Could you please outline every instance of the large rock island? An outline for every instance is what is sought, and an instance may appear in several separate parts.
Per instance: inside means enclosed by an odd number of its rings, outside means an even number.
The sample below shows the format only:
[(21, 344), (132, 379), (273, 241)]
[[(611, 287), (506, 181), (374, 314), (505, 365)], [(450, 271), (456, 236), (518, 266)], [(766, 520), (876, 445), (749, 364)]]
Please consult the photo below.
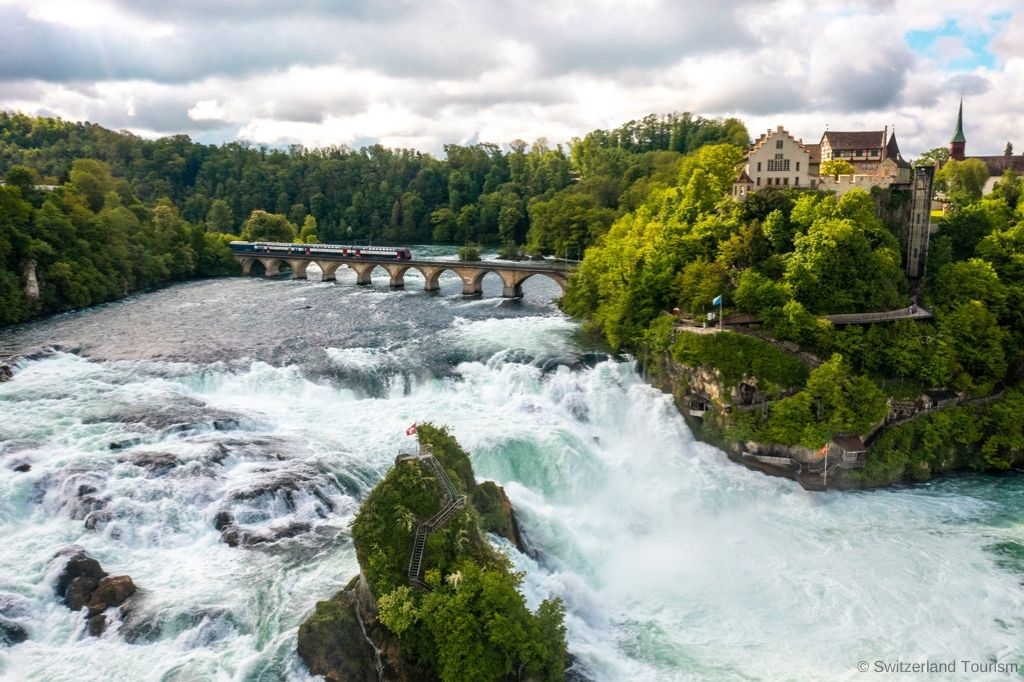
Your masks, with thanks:
[(467, 454), (445, 429), (422, 424), (418, 431), (420, 450), (416, 455), (399, 455), (393, 468), (365, 499), (351, 529), (361, 573), (329, 601), (321, 601), (299, 631), (298, 652), (312, 672), (332, 682), (391, 680), (409, 681), (434, 680), (563, 680), (566, 663), (566, 644), (562, 605), (556, 600), (543, 602), (534, 614), (528, 609), (518, 589), (522, 577), (512, 571), (509, 562), (486, 541), (485, 532), (503, 536), (523, 548), (511, 507), (503, 490), (491, 482), (477, 483)]

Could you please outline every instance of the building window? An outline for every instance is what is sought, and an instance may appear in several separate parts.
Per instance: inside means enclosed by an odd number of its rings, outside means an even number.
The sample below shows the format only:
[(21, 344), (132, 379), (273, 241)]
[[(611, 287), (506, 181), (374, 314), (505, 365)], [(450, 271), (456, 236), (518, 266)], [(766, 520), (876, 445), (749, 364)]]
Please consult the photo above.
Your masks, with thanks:
[(776, 159), (769, 160), (767, 169), (769, 172), (778, 171), (789, 171), (790, 167), (790, 161), (786, 159), (777, 158), (783, 156), (779, 154)]
[(800, 170), (800, 161), (796, 162), (796, 171), (799, 172)]
[(783, 180), (783, 185), (788, 186), (788, 177), (784, 177)]
[(762, 166), (761, 162), (757, 162), (757, 171), (760, 172), (762, 168)]
[(871, 155), (874, 156), (879, 156), (880, 152), (880, 149), (876, 149), (871, 149)]
[(799, 180), (800, 180), (799, 176), (798, 176), (794, 178), (794, 186), (799, 186)]
[(776, 143), (776, 148), (778, 149), (782, 149), (783, 147), (783, 141), (781, 140), (777, 140)]
[(761, 185), (761, 178), (759, 175), (756, 179), (756, 185), (759, 186)]
[(855, 156), (859, 157), (863, 156), (863, 150), (859, 149), (858, 148), (855, 152)]

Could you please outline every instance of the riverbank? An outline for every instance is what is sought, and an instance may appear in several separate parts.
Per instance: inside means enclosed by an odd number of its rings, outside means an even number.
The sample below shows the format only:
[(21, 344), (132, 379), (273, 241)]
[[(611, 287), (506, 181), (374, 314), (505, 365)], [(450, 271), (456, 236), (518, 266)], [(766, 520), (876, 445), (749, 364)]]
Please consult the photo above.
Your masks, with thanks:
[(998, 473), (1019, 470), (1024, 461), (1024, 433), (1015, 415), (1024, 411), (1024, 393), (1003, 389), (990, 396), (970, 400), (949, 390), (931, 392), (915, 401), (887, 401), (886, 417), (860, 431), (831, 433), (821, 448), (793, 442), (770, 442), (756, 438), (774, 406), (797, 393), (822, 362), (794, 347), (717, 329), (713, 337), (702, 330), (673, 330), (669, 341), (640, 350), (647, 379), (670, 395), (696, 437), (726, 452), (730, 460), (759, 472), (798, 481), (807, 490), (857, 490), (926, 481), (934, 476), (965, 471)]

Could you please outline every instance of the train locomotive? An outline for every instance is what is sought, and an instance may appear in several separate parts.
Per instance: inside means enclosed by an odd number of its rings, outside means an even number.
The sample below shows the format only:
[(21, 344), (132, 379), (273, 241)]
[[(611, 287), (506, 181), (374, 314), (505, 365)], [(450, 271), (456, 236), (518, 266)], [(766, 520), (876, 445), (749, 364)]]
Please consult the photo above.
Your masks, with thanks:
[(357, 258), (366, 260), (399, 261), (412, 260), (411, 250), (407, 247), (362, 246), (327, 244), (300, 244), (273, 242), (232, 241), (229, 246), (234, 253), (243, 254), (251, 254), (255, 256), (306, 257), (327, 256)]

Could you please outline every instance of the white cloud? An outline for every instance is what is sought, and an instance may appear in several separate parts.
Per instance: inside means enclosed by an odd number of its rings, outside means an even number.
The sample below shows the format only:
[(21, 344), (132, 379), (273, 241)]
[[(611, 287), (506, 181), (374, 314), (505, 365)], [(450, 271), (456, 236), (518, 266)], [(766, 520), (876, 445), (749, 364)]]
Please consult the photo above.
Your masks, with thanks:
[(216, 99), (197, 101), (194, 106), (189, 109), (187, 113), (188, 117), (194, 121), (219, 120), (224, 120), (226, 117), (226, 112)]
[[(632, 0), (628, 3), (454, 0), (429, 5), (408, 2), (327, 4), (310, 0), (281, 3), (258, 0), (209, 6), (196, 0), (127, 3), (114, 0), (0, 0), (0, 107), (52, 114), (155, 134), (189, 133), (209, 142), (240, 137), (261, 143), (362, 144), (374, 141), (439, 153), (444, 143), (477, 139), (498, 142), (546, 137), (553, 143), (655, 112), (690, 111), (706, 115), (737, 115), (753, 133), (781, 124), (807, 140), (816, 140), (824, 129), (895, 127), (905, 155), (912, 156), (949, 140), (959, 91), (964, 90), (969, 152), (996, 153), (1021, 130), (1024, 107), (1024, 15), (1017, 0), (976, 0), (966, 11), (961, 0), (857, 0), (835, 10), (811, 0), (767, 1)], [(996, 65), (954, 75), (945, 66), (968, 50), (960, 38), (937, 39), (927, 54), (912, 54), (903, 37), (910, 30), (937, 30), (952, 20), (965, 30), (991, 34)]]

